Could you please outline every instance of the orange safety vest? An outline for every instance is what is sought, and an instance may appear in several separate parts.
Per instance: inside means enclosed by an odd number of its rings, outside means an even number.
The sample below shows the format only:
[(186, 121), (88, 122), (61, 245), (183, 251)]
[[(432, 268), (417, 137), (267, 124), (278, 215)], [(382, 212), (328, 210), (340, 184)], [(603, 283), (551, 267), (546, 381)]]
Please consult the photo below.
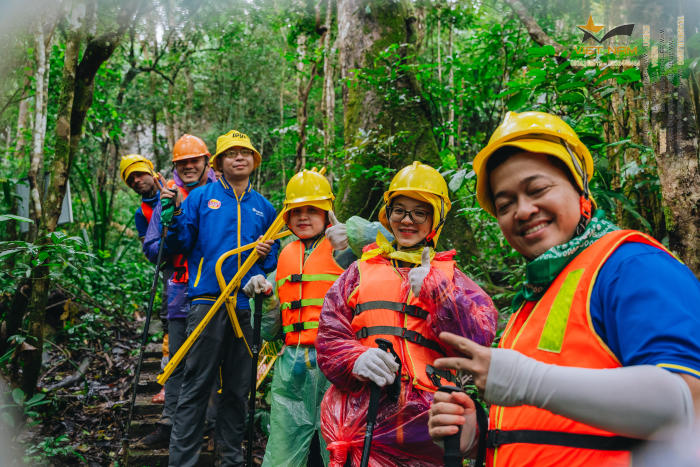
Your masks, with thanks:
[[(527, 356), (548, 364), (595, 369), (621, 368), (621, 363), (595, 331), (590, 316), (590, 298), (598, 273), (609, 256), (622, 244), (628, 242), (644, 243), (667, 251), (659, 242), (647, 235), (632, 230), (618, 230), (605, 235), (574, 258), (556, 278), (538, 302), (527, 302), (510, 318), (499, 344), (499, 348), (514, 349)], [(573, 420), (533, 406), (502, 407), (494, 405), (490, 411), (487, 459), (488, 466), (630, 466), (630, 450), (639, 442)]]
[[(173, 257), (172, 263), (174, 270), (172, 278), (173, 282), (182, 283), (188, 283), (188, 268), (186, 258), (186, 256), (182, 254), (178, 254)], [(167, 183), (167, 187), (172, 190), (176, 186), (185, 200), (190, 193), (183, 187), (176, 185), (175, 180), (169, 180)]]
[[(380, 337), (391, 342), (402, 363), (402, 378), (408, 380), (417, 388), (433, 392), (437, 389), (436, 383), (441, 377), (450, 379), (451, 373), (433, 369), (431, 364), (436, 358), (445, 357), (445, 350), (437, 337), (427, 324), (428, 313), (423, 303), (409, 291), (408, 297), (404, 300), (401, 295), (402, 286), (405, 287), (406, 278), (384, 256), (375, 256), (366, 260), (358, 261), (360, 283), (348, 300), (349, 306), (353, 308), (352, 328), (356, 336), (363, 345), (370, 347), (378, 347), (375, 340)], [(440, 260), (434, 258), (430, 267), (438, 268), (451, 282), (454, 275), (455, 262), (451, 260)]]
[(279, 255), (276, 276), (276, 282), (278, 295), (281, 303), (282, 321), (282, 329), (285, 334), (285, 344), (290, 345), (313, 345), (316, 339), (319, 319), (324, 298), (326, 293), (333, 283), (345, 271), (334, 260), (332, 246), (325, 236), (304, 261), (305, 248), (304, 244), (300, 239), (287, 245)]

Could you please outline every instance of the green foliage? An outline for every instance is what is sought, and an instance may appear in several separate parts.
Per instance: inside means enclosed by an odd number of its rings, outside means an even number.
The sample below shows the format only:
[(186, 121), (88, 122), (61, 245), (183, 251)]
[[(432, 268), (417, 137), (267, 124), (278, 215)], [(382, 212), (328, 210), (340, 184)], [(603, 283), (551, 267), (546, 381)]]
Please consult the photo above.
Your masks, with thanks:
[(27, 446), (23, 460), (26, 464), (33, 465), (42, 464), (52, 459), (69, 460), (73, 462), (81, 461), (86, 462), (85, 457), (69, 444), (70, 442), (67, 434), (63, 434), (56, 437), (46, 437), (41, 441), (36, 444), (32, 444)]

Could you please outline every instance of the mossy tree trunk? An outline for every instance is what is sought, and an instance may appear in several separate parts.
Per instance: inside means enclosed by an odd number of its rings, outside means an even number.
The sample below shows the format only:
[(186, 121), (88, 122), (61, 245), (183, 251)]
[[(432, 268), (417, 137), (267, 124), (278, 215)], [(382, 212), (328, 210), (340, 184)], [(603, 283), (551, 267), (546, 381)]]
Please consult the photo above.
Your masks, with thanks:
[[(382, 195), (394, 173), (399, 169), (417, 160), (437, 168), (442, 165), (433, 129), (433, 120), (430, 108), (423, 97), (413, 69), (414, 58), (420, 47), (424, 34), (424, 13), (408, 0), (393, 1), (339, 0), (337, 6), (340, 73), (343, 81), (344, 133), (346, 154), (337, 196), (337, 209), (340, 220), (355, 215), (375, 219), (382, 200)], [(463, 259), (478, 254), (468, 220), (454, 209), (450, 213), (440, 241), (442, 247), (458, 249)]]
[(415, 76), (410, 68), (422, 38), (422, 24), (412, 2), (405, 0), (397, 1), (339, 0), (337, 5), (341, 79), (345, 82), (343, 89), (345, 147), (347, 151), (343, 173), (338, 192), (338, 210), (341, 218), (357, 215), (368, 217), (375, 215), (382, 194), (392, 173), (416, 159), (436, 167), (441, 164), (431, 122), (429, 109), (422, 98)]
[(697, 83), (697, 74), (691, 72), (690, 79), (683, 78), (675, 85), (665, 76), (647, 87), (652, 103), (650, 114), (655, 153), (666, 216), (670, 247), (699, 278), (700, 276), (700, 189), (700, 159), (699, 159), (697, 110), (700, 106), (700, 101)]

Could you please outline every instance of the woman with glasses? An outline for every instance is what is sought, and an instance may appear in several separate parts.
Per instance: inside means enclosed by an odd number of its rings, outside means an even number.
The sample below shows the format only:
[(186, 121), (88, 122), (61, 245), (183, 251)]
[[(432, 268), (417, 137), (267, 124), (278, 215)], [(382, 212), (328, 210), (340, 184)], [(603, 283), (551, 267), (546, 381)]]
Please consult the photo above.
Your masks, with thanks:
[[(381, 387), (370, 454), (370, 465), (442, 465), (442, 450), (430, 440), (427, 428), (428, 410), (437, 386), (454, 382), (454, 373), (437, 371), (430, 365), (435, 359), (451, 353), (436, 336), (446, 329), (489, 346), (495, 335), (497, 312), (490, 298), (457, 268), (454, 261), (455, 251), (437, 252), (435, 246), (451, 205), (443, 177), (432, 167), (415, 162), (397, 172), (384, 196), (385, 204), (379, 214), (380, 222), (393, 233), (395, 240), (391, 242), (379, 231), (375, 243), (364, 248), (362, 257), (348, 268), (327, 292), (321, 314), (316, 345), (319, 367), (333, 384), (324, 397), (321, 409), (322, 432), (332, 456), (331, 465), (360, 464), (372, 386)], [(377, 339), (383, 339), (391, 345), (393, 352), (378, 348)]]

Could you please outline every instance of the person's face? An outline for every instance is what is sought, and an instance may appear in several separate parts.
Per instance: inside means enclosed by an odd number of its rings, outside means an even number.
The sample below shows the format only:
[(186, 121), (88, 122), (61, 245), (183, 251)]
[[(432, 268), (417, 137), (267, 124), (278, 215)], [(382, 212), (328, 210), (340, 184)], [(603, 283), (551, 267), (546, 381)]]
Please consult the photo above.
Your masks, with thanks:
[(303, 240), (314, 237), (322, 232), (326, 225), (326, 211), (313, 206), (300, 206), (290, 210), (289, 219), (289, 227), (296, 236)]
[(137, 193), (142, 196), (150, 195), (155, 193), (155, 181), (154, 177), (150, 174), (146, 172), (132, 172), (127, 179), (127, 185), (133, 190)]
[(551, 162), (545, 154), (519, 153), (509, 158), (491, 172), (489, 179), (494, 201), (497, 221), (508, 243), (517, 251), (529, 259), (534, 259), (554, 246), (567, 242), (573, 237), (580, 218), (579, 194), (563, 170)]
[(200, 181), (201, 174), (202, 175), (207, 163), (205, 155), (204, 156), (176, 161), (174, 164), (178, 174), (183, 182), (188, 184)]
[(414, 246), (426, 238), (432, 228), (433, 218), (432, 207), (430, 204), (405, 196), (397, 196), (392, 202), (388, 218), (391, 229), (399, 246), (406, 248)]
[(255, 161), (253, 151), (247, 148), (236, 146), (228, 149), (220, 155), (221, 165), (221, 170), (226, 179), (233, 180), (247, 179), (253, 171)]

